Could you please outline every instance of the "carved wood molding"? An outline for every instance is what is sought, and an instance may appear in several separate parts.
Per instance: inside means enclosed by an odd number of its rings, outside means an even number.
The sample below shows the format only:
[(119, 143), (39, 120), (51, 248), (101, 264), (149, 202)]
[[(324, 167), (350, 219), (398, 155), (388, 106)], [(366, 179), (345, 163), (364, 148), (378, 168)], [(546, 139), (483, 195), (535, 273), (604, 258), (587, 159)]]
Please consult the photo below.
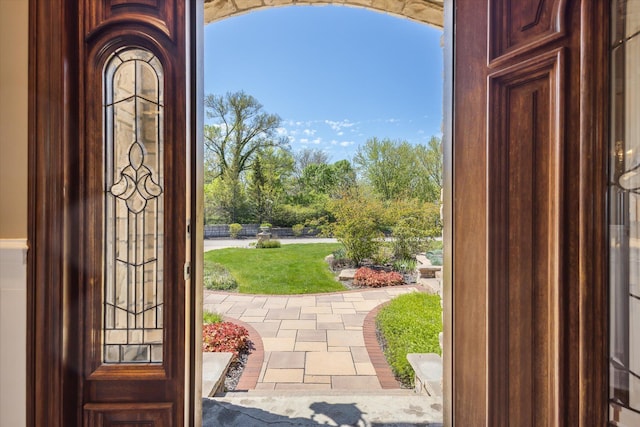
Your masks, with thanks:
[(177, 18), (179, 10), (184, 8), (184, 1), (176, 0), (85, 0), (84, 4), (86, 9), (84, 34), (87, 38), (91, 38), (97, 32), (104, 27), (126, 23), (146, 25), (159, 31), (169, 38), (171, 42), (176, 42)]
[(515, 2), (506, 0), (490, 0), (489, 5), (490, 20), (488, 29), (489, 33), (489, 65), (494, 66), (522, 53), (548, 44), (563, 37), (566, 32), (565, 16), (567, 7), (567, 0), (528, 0)]

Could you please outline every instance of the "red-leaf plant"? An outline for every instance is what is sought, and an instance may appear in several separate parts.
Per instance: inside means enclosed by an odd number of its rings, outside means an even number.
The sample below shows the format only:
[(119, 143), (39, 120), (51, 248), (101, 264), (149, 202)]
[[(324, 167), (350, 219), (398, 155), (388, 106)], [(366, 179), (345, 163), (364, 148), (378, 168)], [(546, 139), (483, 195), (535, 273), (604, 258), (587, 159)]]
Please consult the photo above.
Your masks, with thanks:
[(239, 353), (249, 349), (250, 344), (248, 330), (243, 327), (230, 322), (221, 322), (218, 323), (203, 325), (203, 346), (202, 348), (204, 352), (229, 352), (233, 353), (232, 363), (238, 361)]
[(357, 286), (363, 286), (376, 288), (381, 287), (388, 286), (403, 285), (403, 276), (397, 272), (389, 272), (373, 270), (367, 267), (362, 267), (356, 271), (354, 278), (354, 284)]

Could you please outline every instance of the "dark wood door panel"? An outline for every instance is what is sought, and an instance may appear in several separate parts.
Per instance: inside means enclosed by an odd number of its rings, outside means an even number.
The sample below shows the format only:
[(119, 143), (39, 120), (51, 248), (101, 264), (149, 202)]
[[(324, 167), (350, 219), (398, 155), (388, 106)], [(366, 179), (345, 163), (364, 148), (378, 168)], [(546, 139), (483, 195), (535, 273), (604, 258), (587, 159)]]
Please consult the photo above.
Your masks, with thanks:
[(170, 427), (175, 425), (172, 421), (174, 416), (173, 411), (173, 405), (167, 401), (163, 403), (131, 404), (87, 404), (84, 408), (84, 423), (85, 427)]
[(493, 426), (598, 426), (604, 423), (606, 411), (606, 334), (605, 276), (606, 242), (604, 235), (605, 199), (597, 180), (606, 166), (606, 109), (607, 31), (607, 11), (605, 2), (570, 0), (489, 0), (485, 2), (457, 0), (455, 8), (453, 134), (453, 409), (455, 425)]
[(523, 426), (556, 424), (557, 416), (554, 402), (559, 393), (557, 380), (560, 376), (559, 356), (560, 306), (559, 299), (561, 259), (560, 235), (562, 192), (561, 183), (562, 147), (564, 99), (560, 90), (561, 84), (563, 53), (558, 51), (533, 59), (490, 76), (489, 144), (488, 148), (489, 168), (488, 192), (489, 196), (489, 299), (489, 394), (495, 397), (490, 404), (490, 418), (502, 416), (503, 408), (508, 407), (509, 424)]

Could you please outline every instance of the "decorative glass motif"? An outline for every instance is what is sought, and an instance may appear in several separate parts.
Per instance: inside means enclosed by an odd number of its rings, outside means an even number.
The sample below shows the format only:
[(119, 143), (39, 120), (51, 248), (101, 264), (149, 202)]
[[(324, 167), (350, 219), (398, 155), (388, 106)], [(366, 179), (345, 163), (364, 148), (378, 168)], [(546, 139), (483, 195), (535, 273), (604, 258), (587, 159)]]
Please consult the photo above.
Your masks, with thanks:
[(162, 363), (163, 341), (163, 313), (164, 169), (163, 115), (164, 111), (163, 90), (163, 69), (157, 58), (146, 50), (138, 48), (127, 48), (116, 51), (107, 62), (104, 72), (104, 143), (105, 157), (104, 170), (105, 184), (104, 240), (103, 363)]
[(640, 123), (637, 119), (640, 115), (640, 0), (617, 0), (612, 2), (611, 85), (611, 133), (609, 171), (609, 220), (610, 324), (609, 386), (610, 410), (610, 426), (640, 426)]

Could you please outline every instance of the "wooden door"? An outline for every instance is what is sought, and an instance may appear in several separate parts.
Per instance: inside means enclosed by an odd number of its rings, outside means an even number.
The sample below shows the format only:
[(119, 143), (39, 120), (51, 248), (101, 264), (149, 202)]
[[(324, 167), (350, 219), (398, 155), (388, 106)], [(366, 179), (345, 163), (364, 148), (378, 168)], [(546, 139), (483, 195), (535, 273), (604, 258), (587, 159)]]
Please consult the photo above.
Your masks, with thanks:
[(32, 49), (32, 194), (31, 242), (33, 246), (31, 315), (33, 367), (29, 376), (34, 392), (30, 425), (89, 426), (181, 426), (193, 408), (189, 400), (187, 328), (189, 269), (188, 142), (188, 103), (191, 98), (187, 58), (189, 35), (186, 24), (192, 10), (184, 0), (128, 0), (31, 1)]
[(454, 9), (453, 180), (452, 192), (453, 274), (452, 404), (454, 425), (520, 426), (606, 425), (606, 263), (605, 215), (606, 97), (608, 9), (605, 2), (560, 0), (456, 0)]
[(81, 157), (87, 171), (80, 176), (81, 190), (91, 202), (84, 204), (85, 229), (94, 232), (76, 243), (86, 257), (83, 263), (86, 270), (77, 278), (84, 295), (81, 317), (85, 320), (82, 353), (83, 424), (88, 427), (126, 424), (158, 426), (181, 426), (184, 420), (185, 374), (185, 298), (189, 264), (186, 249), (188, 216), (187, 195), (186, 23), (185, 1), (98, 1), (90, 0), (83, 3), (81, 30), (81, 82), (80, 112), (86, 156)]

